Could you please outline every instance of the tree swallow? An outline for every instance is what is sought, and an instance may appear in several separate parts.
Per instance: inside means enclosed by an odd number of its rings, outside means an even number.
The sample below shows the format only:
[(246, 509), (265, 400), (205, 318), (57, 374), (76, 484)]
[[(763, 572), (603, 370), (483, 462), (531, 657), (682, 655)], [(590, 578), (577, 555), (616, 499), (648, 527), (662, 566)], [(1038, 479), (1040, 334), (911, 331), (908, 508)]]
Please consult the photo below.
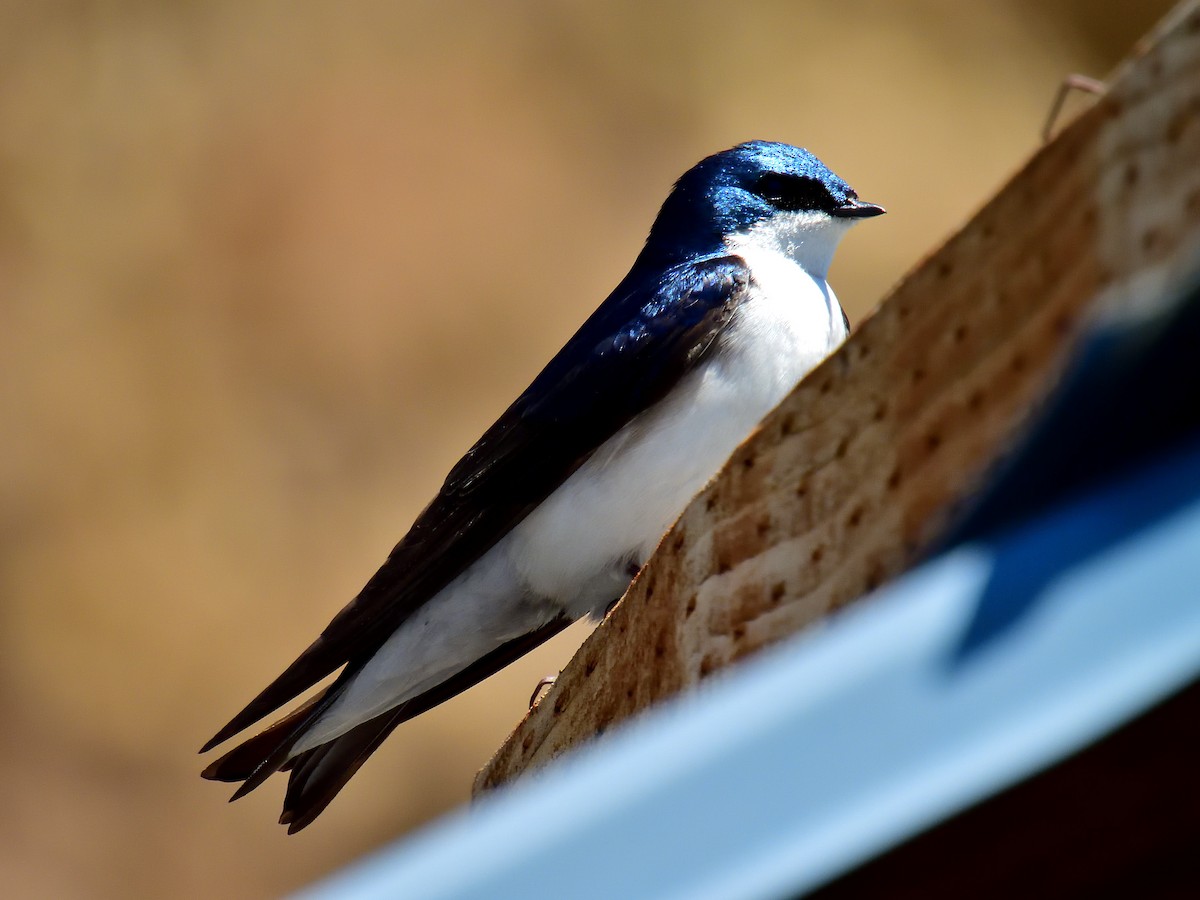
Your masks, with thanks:
[(665, 201), (630, 272), (522, 394), (451, 470), (443, 486), (369, 582), (300, 656), (205, 745), (203, 753), (268, 715), (340, 668), (333, 682), (294, 711), (207, 767), (204, 778), (241, 783), (235, 800), (279, 770), (290, 772), (281, 821), (293, 833), (311, 822), (396, 726), (476, 684), (585, 615), (600, 617), (621, 595), (670, 525), (766, 413), (848, 336), (848, 321), (825, 279), (834, 251), (851, 224), (885, 211), (865, 201), (806, 149), (755, 140), (708, 157), (684, 174)]

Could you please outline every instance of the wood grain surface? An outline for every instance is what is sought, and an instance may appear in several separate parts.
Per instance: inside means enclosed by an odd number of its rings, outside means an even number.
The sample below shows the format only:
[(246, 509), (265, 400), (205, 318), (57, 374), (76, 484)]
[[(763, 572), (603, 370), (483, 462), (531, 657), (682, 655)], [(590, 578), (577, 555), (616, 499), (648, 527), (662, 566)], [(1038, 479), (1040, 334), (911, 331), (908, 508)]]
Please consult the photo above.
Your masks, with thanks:
[(1200, 248), (1200, 10), (1189, 2), (1142, 42), (1112, 79), (1110, 91), (1032, 157), (975, 217), (907, 276), (843, 346), (772, 412), (674, 526), (631, 588), (477, 778), (477, 793), (515, 778), (764, 647), (796, 633), (903, 572), (939, 535), (1025, 428), (1054, 387), (1083, 324), (1092, 316), (1131, 315), (1195, 270)]

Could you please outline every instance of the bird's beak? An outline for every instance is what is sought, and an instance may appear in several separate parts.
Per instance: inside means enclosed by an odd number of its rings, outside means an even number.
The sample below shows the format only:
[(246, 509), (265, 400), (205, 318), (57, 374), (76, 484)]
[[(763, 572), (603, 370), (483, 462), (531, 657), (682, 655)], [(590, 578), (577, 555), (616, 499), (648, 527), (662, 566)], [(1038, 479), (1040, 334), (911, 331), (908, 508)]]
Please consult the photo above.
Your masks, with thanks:
[(840, 206), (831, 211), (831, 215), (841, 218), (864, 218), (877, 216), (887, 212), (883, 207), (862, 201), (857, 198), (849, 198)]

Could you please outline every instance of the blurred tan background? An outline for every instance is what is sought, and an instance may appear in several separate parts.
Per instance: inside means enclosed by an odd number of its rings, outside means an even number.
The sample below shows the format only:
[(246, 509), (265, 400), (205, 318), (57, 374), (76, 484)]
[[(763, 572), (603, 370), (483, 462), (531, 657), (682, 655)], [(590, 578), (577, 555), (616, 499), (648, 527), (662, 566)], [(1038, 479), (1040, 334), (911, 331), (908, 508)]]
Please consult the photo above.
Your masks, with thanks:
[(1169, 2), (1045, 2), (579, 3), (9, 2), (0, 7), (0, 644), (0, 893), (7, 897), (263, 897), (297, 887), (466, 800), (472, 774), (518, 719), (536, 678), (559, 667), (586, 633), (579, 627), (478, 689), (397, 732), (315, 826), (290, 840), (276, 824), (282, 780), (229, 807), (227, 786), (201, 782), (196, 748), (307, 643), (373, 571), (454, 462), (624, 274), (672, 180), (699, 157), (753, 136), (804, 144), (890, 215), (858, 229), (843, 245), (831, 279), (856, 322), (912, 263), (972, 212), (1031, 150), (1058, 80), (1072, 70), (1103, 76)]

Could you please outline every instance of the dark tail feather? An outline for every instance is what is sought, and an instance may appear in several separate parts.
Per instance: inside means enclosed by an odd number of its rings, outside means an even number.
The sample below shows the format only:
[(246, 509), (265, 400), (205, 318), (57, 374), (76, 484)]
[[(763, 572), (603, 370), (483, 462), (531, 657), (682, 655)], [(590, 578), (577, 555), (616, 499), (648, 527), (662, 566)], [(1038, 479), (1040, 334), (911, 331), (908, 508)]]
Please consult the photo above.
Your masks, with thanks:
[[(504, 644), (430, 690), (385, 713), (359, 725), (336, 739), (300, 754), (283, 767), (291, 770), (280, 823), (288, 825), (289, 835), (311, 824), (383, 741), (397, 726), (468, 689), (557, 634), (570, 624), (570, 619), (557, 618), (538, 629)], [(226, 756), (231, 757), (247, 745), (243, 745)], [(246, 743), (257, 741), (261, 735)]]
[[(231, 783), (244, 781), (252, 776), (254, 772), (273, 752), (308, 716), (314, 706), (324, 698), (324, 691), (267, 728), (235, 747), (207, 766), (201, 774), (204, 779)], [(287, 763), (281, 769), (291, 768)]]
[(299, 755), (291, 761), (288, 786), (279, 823), (288, 825), (288, 834), (294, 834), (315, 820), (395, 727), (416, 714), (406, 714), (402, 706), (364, 723), (336, 739)]
[(230, 798), (231, 802), (240, 798), (259, 786), (274, 773), (288, 768), (292, 749), (305, 732), (332, 706), (356, 670), (347, 669), (329, 687), (271, 726), (238, 746), (207, 767), (201, 776), (214, 781), (243, 782)]
[(219, 731), (201, 748), (200, 753), (204, 753), (273, 712), (281, 706), (318, 682), (346, 662), (345, 658), (334, 653), (331, 645), (323, 635), (315, 640), (292, 664)]

